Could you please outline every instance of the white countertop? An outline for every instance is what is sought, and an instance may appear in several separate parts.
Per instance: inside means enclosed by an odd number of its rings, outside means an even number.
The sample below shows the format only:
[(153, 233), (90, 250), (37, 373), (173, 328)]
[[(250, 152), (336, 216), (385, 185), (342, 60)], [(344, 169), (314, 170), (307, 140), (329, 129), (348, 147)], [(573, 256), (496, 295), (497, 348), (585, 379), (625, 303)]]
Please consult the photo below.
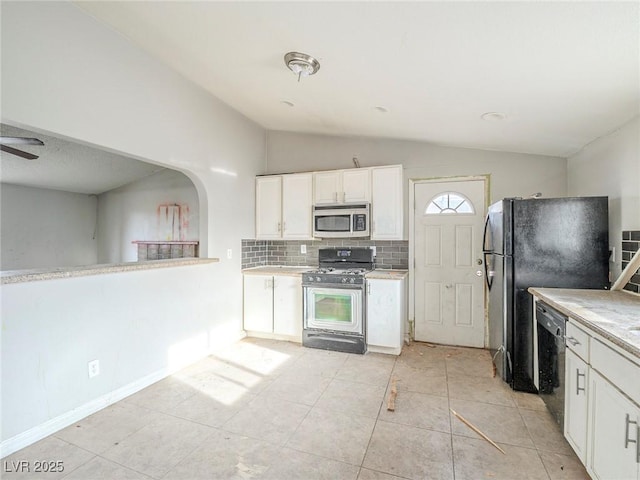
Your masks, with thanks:
[(624, 291), (569, 289), (543, 288), (537, 288), (531, 287), (529, 292), (551, 306), (599, 334), (628, 352), (640, 358), (640, 295)]

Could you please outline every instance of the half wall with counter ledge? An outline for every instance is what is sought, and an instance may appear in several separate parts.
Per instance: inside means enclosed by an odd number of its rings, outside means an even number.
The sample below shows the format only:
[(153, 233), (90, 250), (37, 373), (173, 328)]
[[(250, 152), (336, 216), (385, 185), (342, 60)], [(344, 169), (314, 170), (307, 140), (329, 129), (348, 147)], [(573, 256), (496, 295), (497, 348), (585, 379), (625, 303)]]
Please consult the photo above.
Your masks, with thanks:
[[(197, 259), (193, 258), (77, 267), (3, 272), (1, 289), (2, 317), (1, 349), (2, 353), (2, 440), (0, 456), (5, 456), (63, 428), (151, 384), (244, 336), (239, 321), (218, 314), (226, 300), (219, 287), (221, 273), (219, 259)], [(99, 361), (99, 375), (89, 377), (89, 365)]]

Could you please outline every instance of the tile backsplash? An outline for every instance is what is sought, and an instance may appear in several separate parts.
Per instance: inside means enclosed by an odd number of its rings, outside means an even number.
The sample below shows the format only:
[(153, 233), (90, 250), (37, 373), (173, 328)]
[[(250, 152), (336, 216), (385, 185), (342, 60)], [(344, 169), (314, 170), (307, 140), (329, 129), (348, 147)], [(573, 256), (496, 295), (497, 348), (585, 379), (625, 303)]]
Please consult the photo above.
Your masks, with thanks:
[[(622, 269), (626, 268), (626, 267), (633, 256), (640, 248), (640, 230), (633, 231), (622, 231)], [(631, 278), (629, 282), (625, 285), (624, 289), (634, 292), (640, 293), (640, 268)]]
[[(295, 241), (291, 240), (255, 240), (247, 239), (242, 241), (242, 268), (270, 265), (297, 266), (310, 266), (314, 267), (318, 265), (318, 249), (330, 247), (363, 247), (376, 246), (375, 267), (381, 269), (408, 269), (408, 241), (382, 241), (342, 239), (310, 240)], [(301, 253), (301, 245), (306, 245), (306, 254)]]

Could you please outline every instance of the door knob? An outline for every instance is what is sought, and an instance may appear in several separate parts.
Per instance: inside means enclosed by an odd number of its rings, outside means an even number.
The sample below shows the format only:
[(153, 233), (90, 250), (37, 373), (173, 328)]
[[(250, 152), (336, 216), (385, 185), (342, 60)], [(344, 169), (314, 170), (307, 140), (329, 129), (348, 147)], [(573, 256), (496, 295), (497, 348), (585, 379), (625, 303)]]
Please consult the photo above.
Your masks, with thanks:
[(477, 262), (477, 265), (481, 265), (483, 264), (483, 260), (479, 258), (478, 258), (476, 262)]

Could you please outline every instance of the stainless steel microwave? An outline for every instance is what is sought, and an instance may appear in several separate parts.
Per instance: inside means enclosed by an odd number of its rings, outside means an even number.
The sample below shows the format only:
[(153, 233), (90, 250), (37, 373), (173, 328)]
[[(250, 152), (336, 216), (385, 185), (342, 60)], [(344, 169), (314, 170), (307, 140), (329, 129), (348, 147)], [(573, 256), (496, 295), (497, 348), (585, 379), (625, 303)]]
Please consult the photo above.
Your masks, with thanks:
[(367, 238), (370, 234), (370, 203), (362, 203), (360, 204), (346, 204), (316, 205), (313, 209), (313, 215), (314, 237), (321, 238)]

